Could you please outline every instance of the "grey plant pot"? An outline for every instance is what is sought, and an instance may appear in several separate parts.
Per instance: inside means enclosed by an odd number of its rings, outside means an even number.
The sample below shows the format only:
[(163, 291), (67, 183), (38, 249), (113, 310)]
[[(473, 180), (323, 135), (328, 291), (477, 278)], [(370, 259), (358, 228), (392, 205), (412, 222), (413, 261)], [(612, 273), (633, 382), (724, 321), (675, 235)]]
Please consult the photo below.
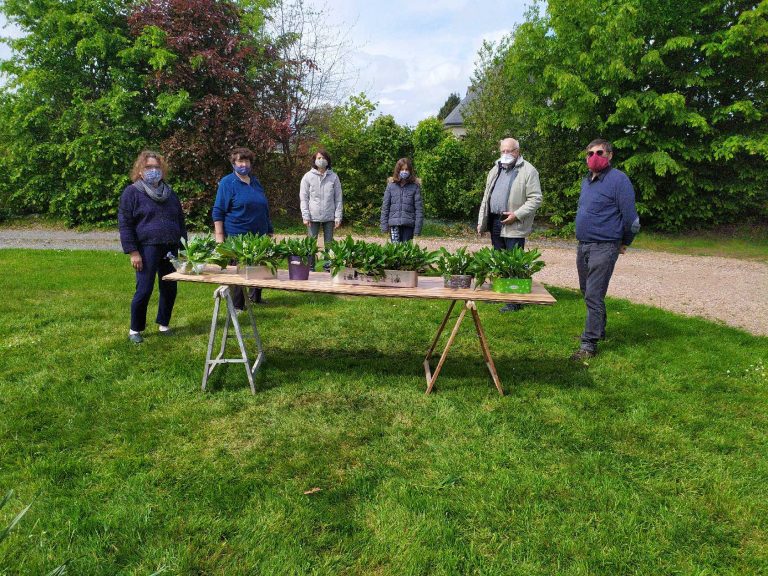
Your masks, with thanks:
[(444, 287), (451, 289), (470, 289), (473, 277), (474, 276), (468, 275), (451, 275), (451, 276), (444, 278)]

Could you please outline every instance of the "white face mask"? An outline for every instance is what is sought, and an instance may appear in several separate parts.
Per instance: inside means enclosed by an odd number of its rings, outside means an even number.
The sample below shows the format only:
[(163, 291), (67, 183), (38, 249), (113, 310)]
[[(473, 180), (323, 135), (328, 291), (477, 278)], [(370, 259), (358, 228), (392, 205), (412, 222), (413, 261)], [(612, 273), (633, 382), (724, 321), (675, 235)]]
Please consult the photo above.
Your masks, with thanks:
[(515, 163), (516, 159), (515, 155), (509, 154), (502, 154), (500, 157), (499, 162), (503, 164), (511, 164)]
[(326, 168), (328, 164), (327, 160), (324, 158), (320, 158), (315, 161), (315, 164), (319, 170), (320, 168), (321, 170)]

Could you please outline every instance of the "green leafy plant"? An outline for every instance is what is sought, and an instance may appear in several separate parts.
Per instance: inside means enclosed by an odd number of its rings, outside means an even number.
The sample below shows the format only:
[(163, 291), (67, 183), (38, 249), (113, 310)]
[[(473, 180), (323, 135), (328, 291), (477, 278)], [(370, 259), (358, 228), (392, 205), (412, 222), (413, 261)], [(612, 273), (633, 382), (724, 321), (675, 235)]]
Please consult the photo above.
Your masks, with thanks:
[(344, 240), (331, 242), (324, 250), (324, 259), (330, 263), (331, 274), (336, 275), (344, 268), (354, 268), (364, 274), (377, 278), (383, 277), (386, 261), (381, 245), (360, 240), (354, 240), (351, 236), (347, 236)]
[(498, 250), (487, 247), (475, 253), (472, 266), (476, 280), (476, 286), (481, 286), (488, 278), (507, 278), (528, 279), (543, 268), (545, 264), (538, 249), (526, 250), (516, 247), (511, 250)]
[(389, 243), (381, 247), (384, 260), (384, 268), (388, 270), (395, 270), (424, 272), (431, 269), (437, 258), (438, 252), (434, 251), (430, 251), (410, 241), (406, 242)]
[(181, 242), (182, 248), (179, 250), (178, 257), (174, 257), (169, 251), (168, 257), (171, 262), (178, 271), (184, 273), (198, 273), (202, 272), (204, 264), (209, 263), (218, 265), (222, 268), (226, 267), (229, 259), (221, 255), (217, 249), (217, 244), (211, 234), (203, 236), (197, 236), (190, 239), (181, 238)]
[(298, 257), (302, 264), (306, 265), (315, 258), (318, 252), (317, 238), (306, 236), (302, 238), (286, 238), (281, 241), (279, 248), (286, 257)]
[(440, 248), (436, 262), (437, 271), (445, 278), (456, 275), (474, 275), (474, 254), (469, 252), (466, 247), (460, 247), (453, 254), (444, 248)]
[(284, 250), (270, 236), (247, 233), (247, 234), (231, 236), (218, 246), (217, 251), (221, 258), (237, 261), (239, 266), (266, 266), (272, 273), (276, 273), (277, 267), (284, 256)]
[(211, 262), (211, 258), (215, 258), (215, 253), (217, 244), (211, 233), (203, 236), (195, 236), (189, 239), (182, 238), (181, 243), (182, 247), (179, 251), (179, 260), (183, 261), (187, 261), (193, 264), (202, 264)]

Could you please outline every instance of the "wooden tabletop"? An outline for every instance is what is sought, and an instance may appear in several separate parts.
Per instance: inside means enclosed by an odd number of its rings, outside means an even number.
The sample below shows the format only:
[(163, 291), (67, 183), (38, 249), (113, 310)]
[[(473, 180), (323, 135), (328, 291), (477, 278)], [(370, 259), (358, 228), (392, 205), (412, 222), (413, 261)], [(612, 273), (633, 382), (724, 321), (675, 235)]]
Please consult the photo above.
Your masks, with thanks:
[(443, 286), (443, 278), (420, 276), (417, 288), (396, 288), (372, 286), (332, 284), (330, 274), (322, 272), (311, 272), (309, 279), (305, 281), (289, 280), (288, 270), (278, 270), (278, 279), (262, 280), (248, 280), (237, 274), (235, 266), (231, 266), (224, 270), (220, 270), (215, 266), (206, 266), (205, 271), (200, 275), (173, 273), (165, 276), (164, 280), (215, 284), (220, 285), (235, 285), (283, 290), (336, 294), (340, 295), (461, 300), (505, 302), (526, 304), (553, 305), (556, 301), (543, 285), (535, 281), (530, 294), (508, 294), (492, 292), (487, 283), (478, 289), (448, 289)]

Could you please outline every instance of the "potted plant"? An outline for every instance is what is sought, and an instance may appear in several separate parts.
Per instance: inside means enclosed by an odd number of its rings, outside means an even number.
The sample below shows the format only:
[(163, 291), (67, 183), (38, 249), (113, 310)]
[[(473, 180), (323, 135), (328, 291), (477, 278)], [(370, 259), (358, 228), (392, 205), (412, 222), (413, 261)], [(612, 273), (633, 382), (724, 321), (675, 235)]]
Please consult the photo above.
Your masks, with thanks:
[(294, 280), (308, 280), (310, 269), (310, 263), (313, 262), (318, 252), (317, 238), (307, 236), (302, 238), (286, 238), (282, 241), (280, 246), (283, 253), (287, 256), (288, 260), (289, 279)]
[(272, 279), (276, 277), (277, 266), (284, 257), (283, 251), (279, 246), (270, 236), (247, 233), (247, 234), (231, 236), (218, 246), (217, 251), (221, 258), (237, 261), (238, 273), (248, 279)]
[(541, 253), (536, 249), (526, 251), (518, 247), (508, 250), (497, 250), (486, 247), (475, 253), (473, 267), (476, 280), (476, 288), (482, 285), (489, 277), (492, 282), (492, 291), (503, 293), (531, 293), (532, 276), (543, 268), (545, 264), (541, 259)]
[(206, 263), (210, 263), (219, 264), (222, 268), (227, 264), (221, 265), (217, 257), (216, 250), (217, 244), (211, 234), (203, 236), (198, 236), (188, 239), (182, 238), (181, 243), (182, 247), (176, 257), (169, 251), (167, 257), (177, 271), (183, 274), (201, 274)]
[(416, 287), (418, 280), (418, 275), (431, 269), (437, 258), (438, 253), (426, 249), (412, 242), (413, 241), (389, 243), (381, 247), (384, 259), (385, 279), (390, 281), (394, 284), (406, 287)]
[(357, 241), (348, 235), (344, 240), (335, 240), (324, 247), (323, 257), (329, 264), (332, 277), (336, 283), (343, 278), (354, 280), (359, 274), (376, 278), (382, 278), (384, 273), (383, 258), (380, 245), (366, 242), (361, 240)]
[(460, 247), (453, 254), (444, 248), (439, 249), (439, 255), (436, 262), (437, 269), (444, 280), (444, 285), (446, 288), (457, 289), (461, 288), (466, 289), (470, 288), (473, 275), (474, 255), (467, 251), (467, 247)]

